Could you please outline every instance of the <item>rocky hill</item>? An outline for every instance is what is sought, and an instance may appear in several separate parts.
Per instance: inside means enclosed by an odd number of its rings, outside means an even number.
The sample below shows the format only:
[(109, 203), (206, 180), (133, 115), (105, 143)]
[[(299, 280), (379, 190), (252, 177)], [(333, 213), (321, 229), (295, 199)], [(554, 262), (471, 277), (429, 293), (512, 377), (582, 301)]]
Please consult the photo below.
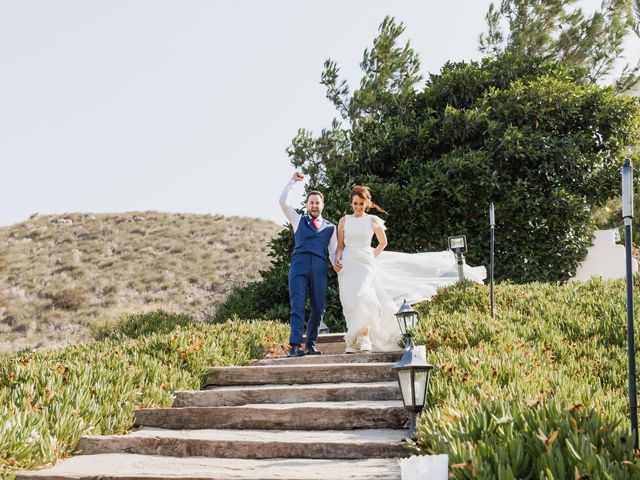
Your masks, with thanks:
[(112, 322), (124, 314), (161, 308), (188, 313), (205, 320), (214, 314), (216, 305), (232, 287), (259, 277), (258, 271), (269, 264), (267, 243), (282, 227), (261, 219), (190, 214), (170, 214), (154, 212), (130, 212), (119, 214), (70, 214), (51, 216), (36, 216), (27, 221), (0, 229), (0, 351), (15, 351), (27, 348), (50, 348), (90, 338), (92, 329)]

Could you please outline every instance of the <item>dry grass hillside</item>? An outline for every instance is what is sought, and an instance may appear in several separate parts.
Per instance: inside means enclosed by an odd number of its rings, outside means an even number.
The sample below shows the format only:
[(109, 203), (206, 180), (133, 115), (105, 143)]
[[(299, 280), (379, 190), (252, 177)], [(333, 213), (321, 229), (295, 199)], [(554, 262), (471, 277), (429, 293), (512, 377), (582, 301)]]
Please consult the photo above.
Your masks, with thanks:
[(259, 219), (189, 214), (169, 214), (154, 212), (132, 212), (120, 214), (66, 214), (62, 216), (38, 216), (22, 223), (0, 228), (0, 351), (15, 351), (27, 348), (51, 348), (91, 337), (91, 328), (110, 322), (124, 314), (162, 308), (190, 313), (204, 319), (214, 313), (216, 305), (231, 287), (258, 278), (258, 271), (269, 264), (267, 242), (282, 228), (274, 223)]

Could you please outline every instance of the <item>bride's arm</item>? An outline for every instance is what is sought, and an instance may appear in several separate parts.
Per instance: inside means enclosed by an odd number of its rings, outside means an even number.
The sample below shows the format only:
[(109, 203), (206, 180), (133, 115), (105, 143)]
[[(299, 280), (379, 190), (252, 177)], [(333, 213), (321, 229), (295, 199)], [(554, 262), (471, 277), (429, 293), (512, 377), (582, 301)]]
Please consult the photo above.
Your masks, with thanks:
[(337, 231), (338, 243), (336, 251), (334, 270), (339, 273), (342, 268), (342, 255), (344, 248), (344, 216), (339, 220)]
[(374, 250), (374, 257), (378, 257), (386, 247), (388, 243), (385, 231), (386, 229), (382, 220), (377, 217), (373, 216), (372, 221), (375, 233), (378, 243), (377, 247)]

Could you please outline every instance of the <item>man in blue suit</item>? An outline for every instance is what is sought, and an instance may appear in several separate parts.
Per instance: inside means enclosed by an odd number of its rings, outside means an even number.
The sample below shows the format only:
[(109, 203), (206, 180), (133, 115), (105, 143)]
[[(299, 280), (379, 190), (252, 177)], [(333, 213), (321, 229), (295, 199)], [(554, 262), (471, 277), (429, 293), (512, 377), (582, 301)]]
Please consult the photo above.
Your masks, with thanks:
[[(302, 173), (296, 171), (280, 196), (280, 205), (285, 215), (293, 226), (295, 242), (288, 279), (291, 309), (290, 322), (290, 357), (323, 354), (316, 347), (319, 327), (324, 314), (328, 280), (328, 269), (327, 254), (334, 265), (337, 245), (337, 236), (335, 226), (321, 217), (324, 204), (324, 198), (321, 192), (313, 191), (308, 193), (305, 204), (307, 215), (300, 215), (290, 203), (289, 195), (293, 186), (302, 181), (304, 177)], [(305, 350), (302, 349), (302, 342), (307, 291), (309, 291), (311, 312), (308, 322)]]

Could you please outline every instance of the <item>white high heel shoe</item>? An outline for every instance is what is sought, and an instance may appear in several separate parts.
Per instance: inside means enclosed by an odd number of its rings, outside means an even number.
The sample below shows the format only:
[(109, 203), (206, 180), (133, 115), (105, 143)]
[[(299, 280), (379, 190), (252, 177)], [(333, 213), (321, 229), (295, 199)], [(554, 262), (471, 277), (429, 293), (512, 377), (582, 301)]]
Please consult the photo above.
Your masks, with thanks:
[(359, 338), (359, 340), (360, 350), (364, 352), (371, 352), (372, 350), (372, 343), (369, 336), (364, 336)]
[(360, 351), (353, 345), (349, 345), (345, 347), (345, 354), (350, 354), (357, 353)]
[(345, 342), (345, 354), (358, 353), (359, 351), (358, 347), (357, 346), (357, 342), (351, 341), (347, 342)]

